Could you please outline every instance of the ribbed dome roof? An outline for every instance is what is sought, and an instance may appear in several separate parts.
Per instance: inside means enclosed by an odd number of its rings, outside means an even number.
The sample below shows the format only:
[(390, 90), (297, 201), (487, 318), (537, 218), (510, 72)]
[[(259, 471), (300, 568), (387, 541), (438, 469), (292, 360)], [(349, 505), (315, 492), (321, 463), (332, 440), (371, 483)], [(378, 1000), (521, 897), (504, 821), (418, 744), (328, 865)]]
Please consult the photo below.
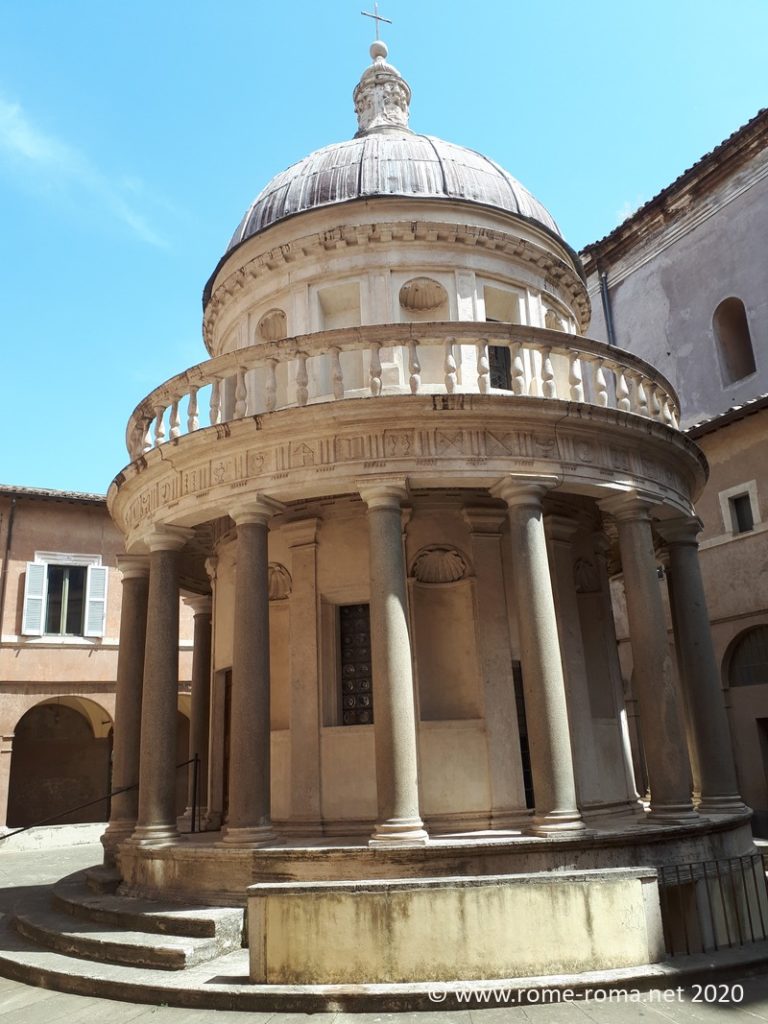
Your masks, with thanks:
[(559, 236), (559, 229), (548, 211), (512, 176), (492, 160), (472, 150), (429, 136), (416, 134), (406, 129), (387, 128), (317, 150), (273, 178), (255, 199), (232, 238), (227, 251), (283, 219), (302, 212), (352, 200), (380, 196), (389, 196), (464, 200), (507, 211), (538, 223)]

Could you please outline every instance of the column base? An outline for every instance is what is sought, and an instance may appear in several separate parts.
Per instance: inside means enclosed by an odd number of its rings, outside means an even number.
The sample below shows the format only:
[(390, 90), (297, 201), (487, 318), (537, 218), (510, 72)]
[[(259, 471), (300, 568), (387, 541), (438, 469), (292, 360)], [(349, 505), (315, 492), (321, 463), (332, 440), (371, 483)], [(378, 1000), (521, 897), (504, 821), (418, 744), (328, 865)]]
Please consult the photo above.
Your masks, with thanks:
[(222, 838), (217, 845), (228, 846), (257, 847), (271, 845), (279, 841), (279, 836), (270, 824), (265, 826), (241, 827), (225, 827), (222, 832)]
[(116, 821), (110, 823), (101, 837), (100, 841), (104, 849), (104, 855), (103, 862), (105, 866), (112, 867), (116, 866), (116, 856), (117, 848), (120, 844), (129, 840), (135, 831), (135, 821)]
[(554, 834), (573, 833), (586, 834), (586, 827), (579, 811), (573, 811), (553, 812), (549, 814), (539, 816), (535, 815), (530, 826), (527, 830), (530, 834), (543, 836)]
[(743, 801), (738, 794), (730, 796), (719, 796), (703, 797), (700, 801), (698, 807), (699, 814), (712, 814), (751, 815), (752, 811)]
[(424, 846), (429, 840), (429, 836), (419, 817), (404, 819), (391, 819), (376, 825), (375, 830), (368, 842), (368, 847), (399, 847), (407, 845)]
[(161, 825), (137, 826), (130, 837), (125, 841), (131, 845), (138, 846), (163, 845), (173, 845), (179, 838), (179, 832), (175, 825)]
[(679, 804), (669, 804), (655, 805), (651, 803), (647, 819), (650, 823), (669, 824), (679, 824), (692, 823), (700, 820), (700, 816), (691, 803)]

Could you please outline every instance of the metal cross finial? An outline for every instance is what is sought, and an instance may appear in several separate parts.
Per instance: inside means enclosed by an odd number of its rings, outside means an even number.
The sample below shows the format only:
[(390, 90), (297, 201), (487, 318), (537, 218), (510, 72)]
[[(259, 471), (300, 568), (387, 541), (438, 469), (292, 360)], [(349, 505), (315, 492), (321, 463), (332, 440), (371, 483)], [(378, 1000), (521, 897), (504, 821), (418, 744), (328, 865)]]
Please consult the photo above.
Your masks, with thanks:
[(376, 21), (376, 40), (380, 40), (380, 22), (384, 22), (388, 24), (392, 24), (391, 20), (379, 15), (378, 10), (378, 0), (374, 0), (374, 13), (363, 11), (361, 13), (362, 15), (370, 17)]

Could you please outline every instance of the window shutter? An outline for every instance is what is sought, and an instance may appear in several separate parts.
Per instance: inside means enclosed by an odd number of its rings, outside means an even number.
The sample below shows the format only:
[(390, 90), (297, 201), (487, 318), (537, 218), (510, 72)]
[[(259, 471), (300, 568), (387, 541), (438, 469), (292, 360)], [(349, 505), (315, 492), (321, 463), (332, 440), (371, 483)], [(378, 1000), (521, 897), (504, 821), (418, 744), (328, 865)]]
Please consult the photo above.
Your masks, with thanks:
[(89, 566), (87, 576), (85, 621), (84, 636), (91, 637), (102, 637), (104, 633), (107, 585), (107, 568), (102, 566)]
[(23, 610), (22, 635), (43, 635), (46, 601), (47, 579), (47, 565), (28, 561), (26, 569), (25, 589)]

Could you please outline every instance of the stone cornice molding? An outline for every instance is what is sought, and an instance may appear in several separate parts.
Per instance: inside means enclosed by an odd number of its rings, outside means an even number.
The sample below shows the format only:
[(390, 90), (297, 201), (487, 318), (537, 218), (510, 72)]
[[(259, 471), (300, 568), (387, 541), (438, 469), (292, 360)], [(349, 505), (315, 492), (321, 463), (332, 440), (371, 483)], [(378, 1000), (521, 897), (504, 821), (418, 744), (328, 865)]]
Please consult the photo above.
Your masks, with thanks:
[(293, 548), (317, 546), (317, 533), (322, 519), (316, 517), (295, 520), (283, 523), (280, 528), (280, 534), (286, 541), (289, 547)]
[(544, 247), (505, 231), (470, 225), (415, 220), (342, 226), (329, 230), (316, 232), (277, 246), (252, 258), (217, 284), (205, 309), (203, 321), (203, 336), (208, 351), (212, 352), (215, 324), (222, 310), (231, 298), (240, 294), (251, 279), (256, 279), (288, 264), (321, 258), (324, 253), (342, 248), (393, 242), (403, 243), (427, 241), (452, 246), (460, 244), (483, 249), (527, 262), (537, 267), (553, 297), (572, 305), (578, 316), (581, 329), (586, 332), (591, 316), (591, 309), (584, 282), (575, 270), (562, 258)]
[(474, 536), (489, 536), (494, 537), (498, 536), (507, 520), (506, 510), (490, 508), (481, 506), (468, 506), (462, 509), (462, 515), (470, 530), (470, 534)]
[(183, 601), (192, 611), (195, 618), (199, 616), (206, 616), (210, 618), (212, 615), (213, 604), (211, 595), (196, 595), (194, 596), (184, 596)]
[(143, 578), (148, 578), (149, 574), (149, 559), (147, 555), (129, 554), (117, 555), (116, 561), (117, 567), (123, 582), (130, 579)]

